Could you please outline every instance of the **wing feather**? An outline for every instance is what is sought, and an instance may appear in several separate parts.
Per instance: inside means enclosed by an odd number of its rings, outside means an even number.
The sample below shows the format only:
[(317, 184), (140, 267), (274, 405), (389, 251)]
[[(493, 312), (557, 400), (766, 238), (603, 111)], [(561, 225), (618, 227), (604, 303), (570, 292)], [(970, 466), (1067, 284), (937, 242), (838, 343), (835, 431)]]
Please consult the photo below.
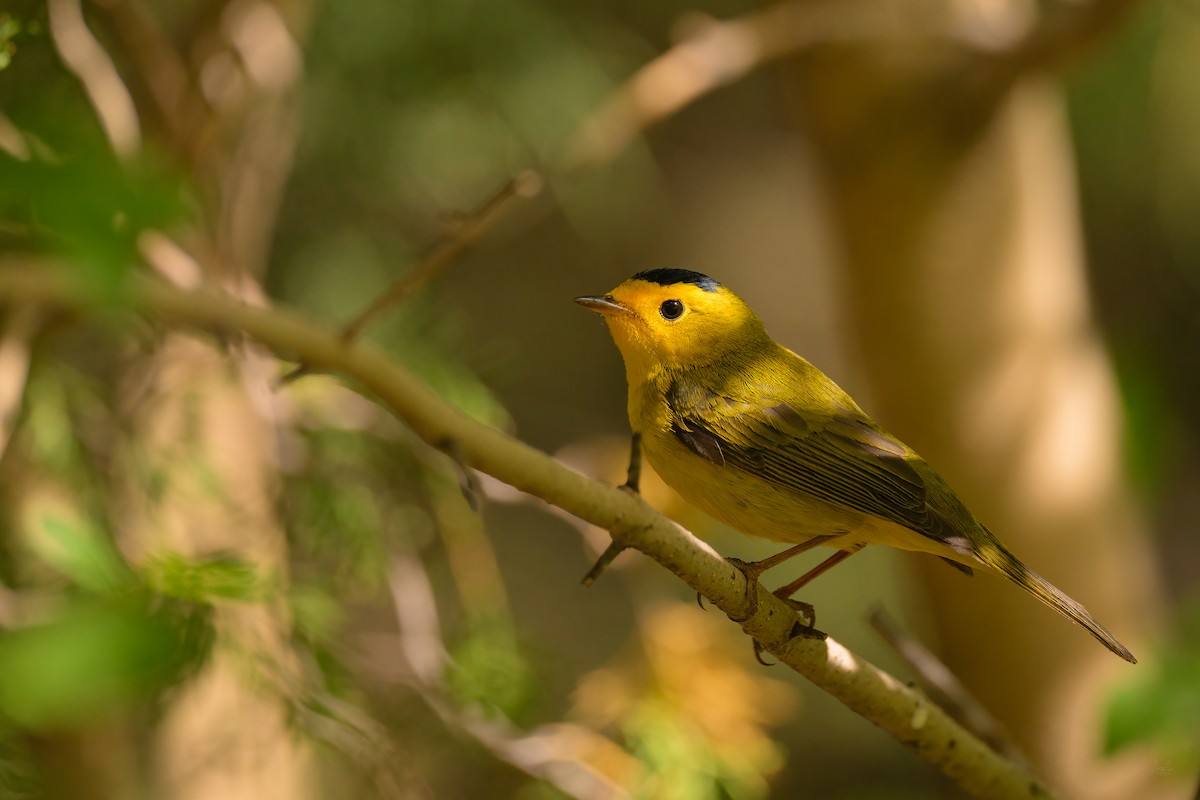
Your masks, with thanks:
[(719, 465), (743, 470), (781, 487), (899, 524), (965, 552), (970, 543), (947, 519), (930, 506), (926, 480), (916, 466), (921, 460), (911, 449), (882, 430), (851, 405), (831, 404), (827, 414), (803, 414), (786, 401), (767, 405), (743, 402), (677, 379), (666, 397), (674, 417), (673, 429), (677, 437), (694, 452)]

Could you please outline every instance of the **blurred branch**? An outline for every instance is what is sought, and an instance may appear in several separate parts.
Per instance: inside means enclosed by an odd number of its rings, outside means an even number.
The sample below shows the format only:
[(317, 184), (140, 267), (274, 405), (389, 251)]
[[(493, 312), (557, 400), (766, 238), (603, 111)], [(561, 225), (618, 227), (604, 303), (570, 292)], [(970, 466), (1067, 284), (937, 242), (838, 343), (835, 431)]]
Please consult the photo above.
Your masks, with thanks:
[(196, 124), (206, 112), (205, 105), (183, 59), (157, 18), (148, 12), (140, 0), (105, 0), (96, 3), (109, 14), (121, 43), (138, 67), (130, 76), (142, 82), (175, 143), (190, 157), (194, 155), (194, 141), (203, 126)]
[(1029, 760), (1012, 742), (1003, 728), (963, 685), (948, 667), (918, 641), (901, 628), (882, 608), (876, 608), (869, 616), (869, 624), (918, 675), (931, 699), (958, 721), (978, 736), (994, 750), (1018, 764), (1027, 765)]
[(4, 454), (16, 425), (23, 400), (30, 362), (30, 344), (37, 327), (40, 311), (34, 304), (14, 307), (0, 335), (0, 459)]
[(725, 22), (697, 16), (686, 21), (683, 40), (639, 69), (602, 104), (584, 123), (569, 146), (566, 159), (568, 168), (594, 167), (614, 159), (640, 132), (676, 113), (705, 94), (739, 80), (762, 65), (820, 43), (867, 36), (870, 29), (882, 34), (876, 17), (862, 13), (864, 3), (852, 4), (791, 0)]
[[(1096, 0), (1083, 4), (1060, 2), (1025, 32), (1014, 38), (1012, 21), (974, 19), (969, 25), (957, 26), (954, 14), (905, 15), (868, 0), (845, 3), (804, 0), (787, 0), (737, 18), (719, 21), (698, 15), (684, 20), (683, 40), (640, 68), (585, 120), (566, 151), (567, 169), (594, 167), (612, 160), (647, 128), (674, 115), (704, 95), (738, 80), (764, 65), (821, 45), (844, 44), (907, 45), (925, 49), (941, 48), (976, 60), (965, 64), (957, 58), (947, 62), (956, 73), (967, 69), (994, 70), (998, 60), (1000, 79), (991, 98), (994, 103), (1019, 78), (1032, 72), (1061, 68), (1084, 54), (1119, 26), (1139, 0)], [(929, 84), (940, 88), (940, 80)]]
[(141, 130), (136, 107), (112, 60), (88, 28), (83, 17), (80, 0), (48, 0), (47, 7), (50, 29), (53, 40), (64, 62), (80, 81), (117, 156), (123, 159), (131, 156), (141, 147)]
[[(544, 726), (528, 734), (499, 719), (488, 719), (460, 708), (444, 694), (444, 671), (449, 659), (441, 639), (436, 600), (424, 566), (412, 554), (402, 554), (394, 560), (389, 580), (400, 631), (398, 650), (407, 682), (446, 724), (470, 736), (503, 761), (540, 780), (547, 781), (569, 796), (583, 800), (605, 800), (625, 796), (624, 792), (601, 776), (589, 764), (570, 753), (569, 743), (561, 741), (565, 732), (576, 728), (567, 725)], [(580, 728), (576, 734), (588, 734)]]
[[(743, 574), (708, 546), (629, 493), (573, 472), (546, 454), (462, 414), (378, 348), (365, 344), (349, 344), (343, 337), (298, 314), (280, 309), (256, 309), (212, 293), (181, 291), (157, 281), (141, 278), (130, 281), (127, 296), (131, 304), (170, 324), (192, 326), (215, 333), (243, 332), (270, 349), (343, 376), (374, 396), (429, 444), (456, 441), (467, 464), (610, 531), (619, 543), (642, 551), (707, 597), (728, 616), (741, 618), (747, 610), (747, 590), (757, 592), (757, 611), (740, 623), (743, 629), (775, 657), (902, 742), (974, 796), (999, 798), (1047, 796), (1047, 792), (1031, 774), (994, 752), (924, 696), (833, 641), (795, 637), (801, 623), (793, 610), (756, 582), (748, 588)], [(17, 304), (33, 302), (89, 311), (88, 296), (63, 273), (44, 264), (0, 267), (0, 303)]]

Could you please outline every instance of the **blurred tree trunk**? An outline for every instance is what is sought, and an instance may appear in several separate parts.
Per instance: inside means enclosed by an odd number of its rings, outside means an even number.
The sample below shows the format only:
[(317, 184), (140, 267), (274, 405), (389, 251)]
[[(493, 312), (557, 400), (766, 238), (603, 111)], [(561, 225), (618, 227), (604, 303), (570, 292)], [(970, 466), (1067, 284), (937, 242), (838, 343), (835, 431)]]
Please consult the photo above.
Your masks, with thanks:
[[(1090, 314), (1069, 141), (1060, 99), (1053, 85), (1029, 79), (989, 99), (969, 71), (925, 52), (874, 60), (866, 48), (830, 48), (813, 55), (790, 72), (806, 134), (812, 138), (824, 176), (841, 257), (847, 315), (875, 392), (869, 410), (941, 471), (980, 518), (1029, 565), (1084, 604), (1143, 660), (1159, 617), (1152, 555), (1121, 464), (1121, 416), (1115, 378)], [(985, 575), (969, 580), (932, 559), (912, 557), (935, 622), (942, 653), (950, 666), (1009, 730), (1046, 780), (1066, 797), (1102, 798), (1150, 797), (1154, 765), (1149, 757), (1100, 758), (1103, 707), (1112, 682), (1132, 670), (1093, 639), (1006, 582)]]
[[(276, 586), (287, 579), (287, 546), (276, 508), (279, 478), (273, 455), (277, 450), (265, 375), (253, 375), (253, 358), (237, 362), (212, 343), (188, 334), (168, 334), (156, 354), (131, 370), (125, 389), (134, 452), (126, 476), (120, 544), (134, 564), (172, 552), (191, 558), (234, 556), (252, 565), (260, 577)], [(230, 800), (299, 800), (313, 795), (315, 768), (310, 748), (289, 725), (289, 689), (298, 679), (298, 668), (290, 643), (290, 619), (281, 602), (260, 601), (218, 603), (214, 623), (217, 638), (210, 661), (173, 695), (157, 726), (152, 747), (153, 796), (170, 800), (206, 800), (218, 797)], [(144, 485), (146, 475), (159, 491)], [(273, 590), (269, 597), (286, 596)]]
[[(120, 388), (131, 443), (128, 461), (117, 480), (123, 515), (117, 542), (134, 564), (172, 553), (196, 559), (230, 556), (248, 564), (271, 588), (258, 599), (215, 603), (213, 657), (169, 698), (150, 741), (152, 795), (167, 800), (305, 798), (318, 792), (312, 750), (290, 723), (301, 675), (291, 640), (291, 619), (285, 602), (288, 561), (287, 539), (277, 506), (279, 499), (277, 404), (265, 365), (237, 341), (217, 342), (191, 335), (165, 333), (152, 352), (130, 363)], [(160, 137), (153, 144), (173, 154), (188, 170), (201, 219), (193, 227), (141, 237), (141, 253), (158, 273), (174, 283), (236, 294), (249, 303), (262, 300), (259, 282), (267, 267), (279, 206), (292, 165), (298, 127), (295, 90), (304, 68), (296, 32), (304, 34), (312, 11), (308, 0), (234, 0), (210, 5), (178, 20), (140, 3), (103, 4), (116, 62), (124, 64), (133, 95), (142, 100), (143, 127)]]

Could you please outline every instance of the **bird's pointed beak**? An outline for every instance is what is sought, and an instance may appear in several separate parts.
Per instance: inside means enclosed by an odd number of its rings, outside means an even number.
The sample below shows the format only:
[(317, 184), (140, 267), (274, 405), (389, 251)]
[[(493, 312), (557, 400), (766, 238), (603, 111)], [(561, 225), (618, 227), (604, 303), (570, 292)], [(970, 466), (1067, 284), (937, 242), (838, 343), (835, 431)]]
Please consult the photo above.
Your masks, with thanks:
[(604, 295), (602, 296), (582, 296), (574, 298), (574, 301), (584, 307), (604, 315), (619, 314), (629, 313), (630, 309), (617, 301), (610, 295)]

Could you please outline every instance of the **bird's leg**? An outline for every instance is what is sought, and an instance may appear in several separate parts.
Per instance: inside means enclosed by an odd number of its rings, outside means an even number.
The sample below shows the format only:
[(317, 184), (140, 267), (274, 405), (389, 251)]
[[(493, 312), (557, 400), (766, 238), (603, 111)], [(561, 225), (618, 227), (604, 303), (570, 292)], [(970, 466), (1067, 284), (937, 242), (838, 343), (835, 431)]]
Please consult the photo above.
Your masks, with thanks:
[(639, 486), (640, 482), (642, 461), (641, 440), (641, 434), (634, 432), (631, 438), (631, 453), (627, 473), (627, 481), (620, 487), (636, 494), (640, 493)]
[[(639, 483), (640, 485), (642, 455), (641, 450), (641, 434), (634, 432), (631, 438), (631, 452), (626, 482), (618, 488), (628, 491), (634, 494), (640, 494)], [(586, 587), (591, 586), (623, 550), (625, 546), (613, 541), (600, 556), (582, 580), (582, 584)]]
[(803, 575), (786, 585), (775, 590), (773, 594), (790, 605), (807, 619), (809, 628), (815, 627), (815, 611), (812, 605), (804, 602), (792, 599), (792, 595), (817, 577), (860, 550), (864, 546), (860, 544), (848, 549), (839, 550)]
[(774, 555), (755, 562), (746, 562), (740, 559), (726, 558), (728, 562), (742, 572), (746, 580), (746, 612), (738, 617), (730, 616), (730, 619), (736, 622), (742, 622), (751, 617), (757, 611), (757, 583), (760, 576), (767, 571), (794, 557), (841, 535), (835, 534), (814, 537), (803, 543), (792, 546)]

